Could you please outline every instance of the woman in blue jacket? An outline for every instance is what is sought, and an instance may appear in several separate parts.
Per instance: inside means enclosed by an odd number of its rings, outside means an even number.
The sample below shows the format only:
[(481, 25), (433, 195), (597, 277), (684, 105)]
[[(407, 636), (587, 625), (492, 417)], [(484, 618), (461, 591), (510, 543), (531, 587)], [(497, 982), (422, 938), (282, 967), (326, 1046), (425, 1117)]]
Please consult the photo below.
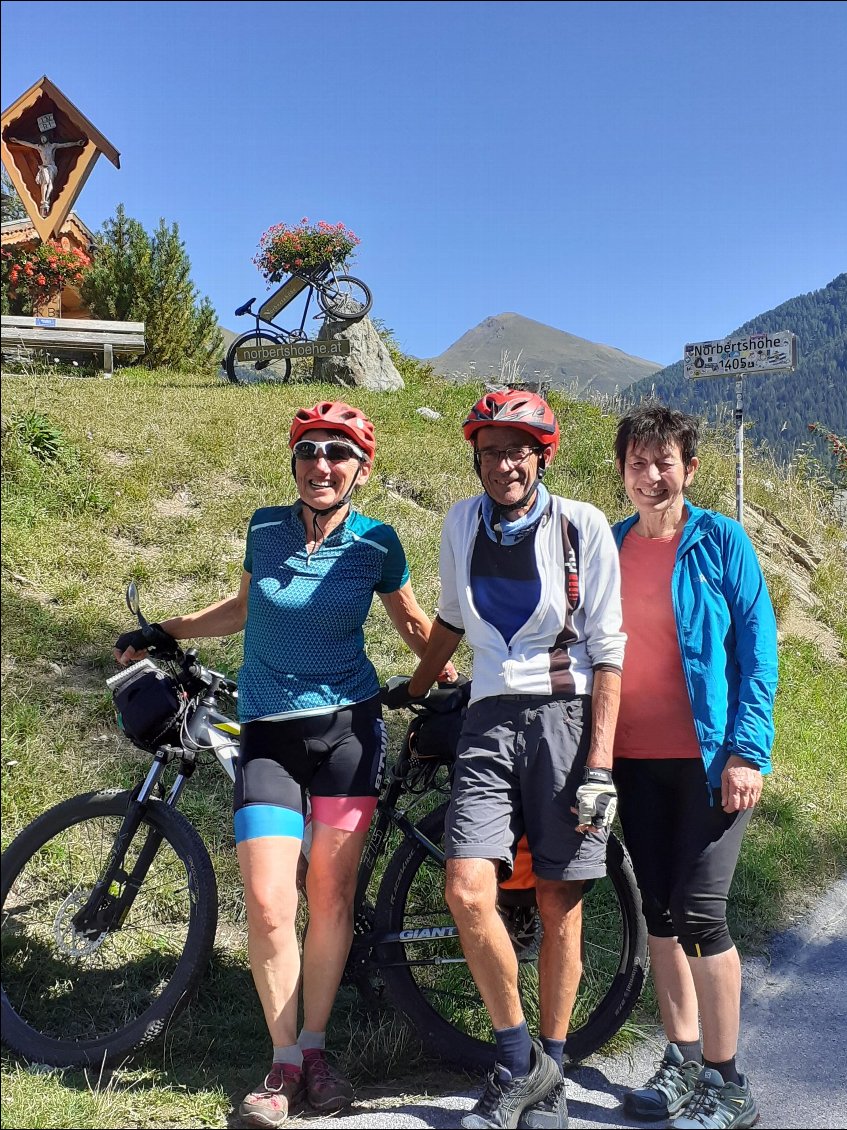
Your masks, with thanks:
[(697, 471), (697, 424), (693, 418), (654, 403), (638, 406), (619, 421), (615, 460), (636, 514), (612, 528), (621, 556), (623, 625), (627, 638), (615, 747), (614, 773), (622, 825), (638, 881), (648, 928), (653, 977), (668, 1045), (655, 1075), (623, 1099), (629, 1115), (649, 1119), (674, 1118), (674, 1130), (752, 1127), (759, 1115), (747, 1078), (738, 1072), (735, 1061), (740, 1020), (741, 964), (726, 922), (727, 898), (744, 834), (770, 768), (777, 667), (775, 620), (765, 581), (751, 542), (738, 522), (692, 505), (683, 495)]

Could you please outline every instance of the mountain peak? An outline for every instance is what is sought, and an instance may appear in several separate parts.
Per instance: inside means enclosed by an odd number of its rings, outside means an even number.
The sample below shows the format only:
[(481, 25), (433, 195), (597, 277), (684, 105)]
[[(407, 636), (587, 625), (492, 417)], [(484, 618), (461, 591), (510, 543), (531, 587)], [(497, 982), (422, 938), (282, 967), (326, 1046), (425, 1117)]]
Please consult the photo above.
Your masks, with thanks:
[(616, 348), (586, 340), (514, 312), (505, 312), (484, 318), (444, 352), (430, 361), (436, 371), (459, 380), (477, 378), (511, 381), (536, 379), (581, 395), (585, 391), (614, 392), (658, 370), (659, 364), (629, 355)]

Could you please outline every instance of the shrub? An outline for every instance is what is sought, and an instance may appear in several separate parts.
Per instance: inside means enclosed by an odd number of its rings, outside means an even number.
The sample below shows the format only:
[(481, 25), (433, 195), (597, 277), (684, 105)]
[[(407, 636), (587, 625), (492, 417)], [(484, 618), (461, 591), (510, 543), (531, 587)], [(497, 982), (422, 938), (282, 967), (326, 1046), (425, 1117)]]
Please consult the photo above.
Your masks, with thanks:
[(13, 246), (2, 249), (2, 262), (3, 284), (10, 302), (18, 301), (23, 308), (34, 310), (52, 300), (69, 284), (81, 285), (90, 267), (91, 259), (79, 248), (66, 249), (54, 239), (31, 246)]
[(190, 277), (191, 266), (176, 223), (170, 226), (162, 219), (151, 237), (140, 222), (126, 215), (123, 205), (119, 205), (113, 218), (106, 221), (97, 236), (94, 264), (83, 285), (83, 297), (95, 318), (144, 321), (147, 346), (143, 361), (146, 365), (172, 368), (185, 371), (209, 367), (217, 362), (221, 344), (216, 315), (208, 298), (200, 296)]

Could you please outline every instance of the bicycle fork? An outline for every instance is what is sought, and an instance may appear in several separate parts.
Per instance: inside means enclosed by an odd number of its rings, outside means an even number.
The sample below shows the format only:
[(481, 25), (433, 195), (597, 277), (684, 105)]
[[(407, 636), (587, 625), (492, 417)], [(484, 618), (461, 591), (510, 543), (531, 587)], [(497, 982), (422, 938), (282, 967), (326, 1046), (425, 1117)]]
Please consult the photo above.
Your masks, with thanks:
[(167, 764), (178, 751), (181, 755), (181, 767), (163, 803), (174, 808), (196, 766), (193, 757), (171, 747), (163, 747), (157, 751), (147, 776), (135, 792), (110, 850), (103, 872), (95, 883), (87, 900), (72, 918), (72, 924), (78, 935), (94, 940), (106, 933), (119, 930), (130, 911), (163, 839), (162, 834), (152, 827), (148, 829), (145, 840), (131, 871), (127, 873), (124, 865), (127, 853), (141, 825), (153, 791), (158, 787)]

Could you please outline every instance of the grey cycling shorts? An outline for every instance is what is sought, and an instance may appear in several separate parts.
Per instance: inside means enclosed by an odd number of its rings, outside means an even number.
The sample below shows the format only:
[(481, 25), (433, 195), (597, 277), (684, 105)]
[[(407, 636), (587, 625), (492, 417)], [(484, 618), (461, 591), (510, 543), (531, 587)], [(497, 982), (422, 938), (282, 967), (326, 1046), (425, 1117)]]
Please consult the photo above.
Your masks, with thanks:
[(476, 858), (500, 860), (500, 881), (510, 875), (517, 841), (526, 832), (536, 876), (552, 880), (588, 880), (604, 876), (607, 831), (583, 834), (576, 831), (575, 794), (582, 781), (591, 735), (591, 696), (552, 699), (535, 695), (482, 698), (469, 706), (458, 745), (445, 836), (447, 858)]

